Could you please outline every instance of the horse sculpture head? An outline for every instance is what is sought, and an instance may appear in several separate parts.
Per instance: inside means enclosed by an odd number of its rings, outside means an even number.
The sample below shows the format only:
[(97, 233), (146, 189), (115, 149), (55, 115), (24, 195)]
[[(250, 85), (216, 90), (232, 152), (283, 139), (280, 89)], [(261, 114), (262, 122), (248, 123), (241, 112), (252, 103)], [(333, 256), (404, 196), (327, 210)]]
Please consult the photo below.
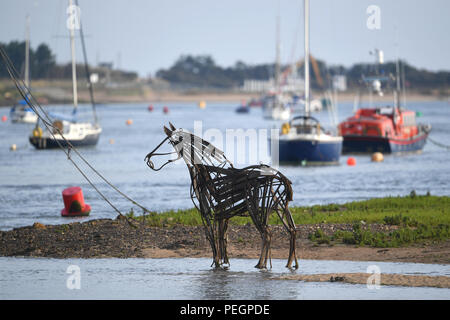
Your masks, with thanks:
[[(152, 151), (146, 155), (145, 160), (148, 166), (154, 171), (158, 171), (168, 164), (176, 161), (182, 158), (188, 167), (192, 167), (200, 164), (207, 165), (225, 166), (227, 164), (232, 167), (231, 162), (226, 159), (224, 152), (218, 149), (207, 141), (181, 128), (177, 129), (173, 124), (169, 122), (169, 129), (164, 125), (164, 131), (167, 137), (161, 141), (161, 143)], [(171, 154), (176, 154), (176, 158), (168, 160), (158, 168), (155, 168), (154, 164), (151, 159), (154, 156), (173, 155)], [(174, 151), (170, 152), (157, 152), (159, 149), (166, 141), (173, 147)]]

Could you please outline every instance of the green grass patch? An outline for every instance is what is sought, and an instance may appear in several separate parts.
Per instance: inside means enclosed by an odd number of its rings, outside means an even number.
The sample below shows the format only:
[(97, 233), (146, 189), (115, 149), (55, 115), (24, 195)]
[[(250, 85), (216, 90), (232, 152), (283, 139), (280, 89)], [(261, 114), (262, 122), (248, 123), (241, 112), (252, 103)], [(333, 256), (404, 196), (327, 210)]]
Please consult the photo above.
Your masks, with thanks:
[[(318, 205), (310, 207), (294, 207), (290, 209), (293, 215), (296, 224), (337, 223), (356, 223), (362, 221), (369, 223), (382, 223), (400, 225), (399, 219), (403, 219), (410, 224), (417, 224), (421, 223), (429, 225), (450, 224), (450, 197), (426, 196), (416, 196), (376, 198), (364, 201), (352, 202), (340, 205), (335, 204), (325, 205)], [(391, 221), (387, 217), (394, 217)]]
[[(360, 224), (354, 224), (352, 232), (348, 231), (336, 231), (330, 238), (329, 244), (342, 243), (352, 245), (377, 247), (381, 248), (406, 246), (417, 243), (421, 243), (425, 244), (438, 242), (448, 240), (450, 233), (450, 229), (448, 224), (431, 225), (421, 224), (415, 227), (404, 226), (398, 229), (388, 233), (378, 232), (374, 232), (362, 229)], [(310, 239), (318, 244), (322, 243), (314, 239)]]
[[(339, 231), (331, 236), (324, 235), (320, 230), (309, 236), (311, 240), (319, 244), (323, 243), (330, 244), (342, 242), (346, 244), (365, 245), (377, 247), (392, 247), (427, 241), (440, 241), (449, 239), (450, 213), (450, 197), (444, 196), (418, 195), (414, 192), (405, 197), (393, 197), (379, 198), (342, 204), (317, 205), (308, 207), (291, 207), (290, 210), (297, 225), (327, 223), (331, 224), (346, 223), (353, 223), (353, 231), (343, 232)], [(159, 213), (145, 214), (145, 223), (150, 226), (161, 227), (171, 227), (178, 224), (190, 226), (202, 226), (202, 220), (198, 211), (193, 208), (184, 210), (172, 210)], [(361, 229), (360, 221), (367, 224), (378, 223), (398, 226), (398, 229), (390, 233), (373, 232)], [(230, 224), (242, 225), (253, 222), (249, 217), (235, 217), (230, 220)], [(269, 219), (269, 224), (282, 224), (277, 215), (273, 213)], [(142, 222), (143, 216), (138, 216), (131, 210), (127, 216)]]

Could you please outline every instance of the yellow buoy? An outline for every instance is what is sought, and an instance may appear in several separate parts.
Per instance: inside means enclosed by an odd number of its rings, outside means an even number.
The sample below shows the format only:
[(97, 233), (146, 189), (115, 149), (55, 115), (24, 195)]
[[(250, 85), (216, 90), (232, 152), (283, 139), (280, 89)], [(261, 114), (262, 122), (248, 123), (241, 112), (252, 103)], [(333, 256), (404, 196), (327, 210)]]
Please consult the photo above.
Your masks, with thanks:
[(37, 128), (33, 129), (32, 133), (34, 137), (38, 138), (42, 137), (43, 132), (41, 127), (35, 127)]
[(371, 160), (374, 162), (382, 162), (384, 159), (383, 154), (380, 152), (376, 152), (372, 154)]
[(16, 144), (12, 144), (10, 148), (11, 151), (16, 151), (17, 149), (17, 148)]
[(201, 101), (198, 103), (198, 107), (201, 109), (204, 109), (206, 106), (206, 102), (205, 101)]
[(290, 126), (289, 123), (284, 123), (282, 126), (282, 133), (283, 135), (288, 134), (290, 130)]
[(133, 120), (132, 119), (128, 119), (126, 122), (127, 125), (131, 125), (133, 122)]

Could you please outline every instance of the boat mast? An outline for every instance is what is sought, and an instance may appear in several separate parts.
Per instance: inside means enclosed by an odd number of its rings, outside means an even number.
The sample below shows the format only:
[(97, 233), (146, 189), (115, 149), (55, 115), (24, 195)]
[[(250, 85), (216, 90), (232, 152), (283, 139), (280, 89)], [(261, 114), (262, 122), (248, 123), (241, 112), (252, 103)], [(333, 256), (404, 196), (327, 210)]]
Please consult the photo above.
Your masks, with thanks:
[(396, 107), (399, 108), (400, 108), (400, 97), (401, 91), (400, 67), (399, 48), (399, 32), (397, 27), (396, 30), (396, 49), (397, 53), (396, 66), (396, 82), (395, 99)]
[(29, 88), (30, 83), (29, 68), (29, 56), (30, 36), (30, 19), (28, 14), (26, 17), (26, 33), (25, 38), (26, 36), (25, 45), (25, 63), (24, 78), (24, 82), (26, 87)]
[[(97, 125), (98, 121), (98, 118), (96, 112), (96, 106), (94, 96), (93, 88), (93, 84), (91, 80), (91, 75), (88, 62), (85, 43), (82, 24), (80, 19), (79, 24), (80, 22), (79, 28), (80, 26), (80, 35), (85, 67), (86, 78), (89, 90), (91, 102), (93, 110), (94, 121)], [(78, 6), (78, 0), (75, 0), (75, 5)]]
[[(75, 45), (74, 32), (75, 26), (74, 24), (69, 28), (70, 30), (70, 36), (71, 50), (72, 70), (73, 93), (74, 106), (74, 110), (73, 113), (76, 113), (78, 105), (77, 86), (76, 64), (75, 57)], [(73, 9), (73, 1), (69, 0), (69, 7)]]
[(396, 67), (396, 88), (395, 92), (396, 106), (399, 110), (400, 106), (400, 95), (401, 91), (400, 82), (400, 68), (399, 63), (400, 65), (399, 59), (397, 56)]
[(309, 67), (309, 0), (304, 0), (304, 24), (305, 22), (304, 29), (305, 34), (304, 37), (304, 53), (305, 57), (304, 62), (304, 71), (305, 99), (305, 114), (308, 118), (310, 115), (310, 90)]
[(278, 95), (280, 88), (279, 78), (280, 74), (280, 19), (279, 6), (278, 9), (278, 13), (276, 23), (276, 53), (275, 74), (275, 84), (276, 92)]

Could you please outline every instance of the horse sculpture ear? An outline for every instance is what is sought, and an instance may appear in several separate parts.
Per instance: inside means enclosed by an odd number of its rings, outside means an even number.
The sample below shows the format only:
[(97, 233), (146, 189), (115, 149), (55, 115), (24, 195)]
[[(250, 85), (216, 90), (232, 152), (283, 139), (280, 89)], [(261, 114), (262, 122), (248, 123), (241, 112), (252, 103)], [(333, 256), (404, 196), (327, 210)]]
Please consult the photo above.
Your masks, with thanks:
[(169, 125), (172, 131), (175, 131), (176, 129), (174, 125), (170, 122), (169, 121)]
[(171, 137), (173, 131), (169, 129), (165, 126), (164, 127), (164, 131), (168, 137)]

